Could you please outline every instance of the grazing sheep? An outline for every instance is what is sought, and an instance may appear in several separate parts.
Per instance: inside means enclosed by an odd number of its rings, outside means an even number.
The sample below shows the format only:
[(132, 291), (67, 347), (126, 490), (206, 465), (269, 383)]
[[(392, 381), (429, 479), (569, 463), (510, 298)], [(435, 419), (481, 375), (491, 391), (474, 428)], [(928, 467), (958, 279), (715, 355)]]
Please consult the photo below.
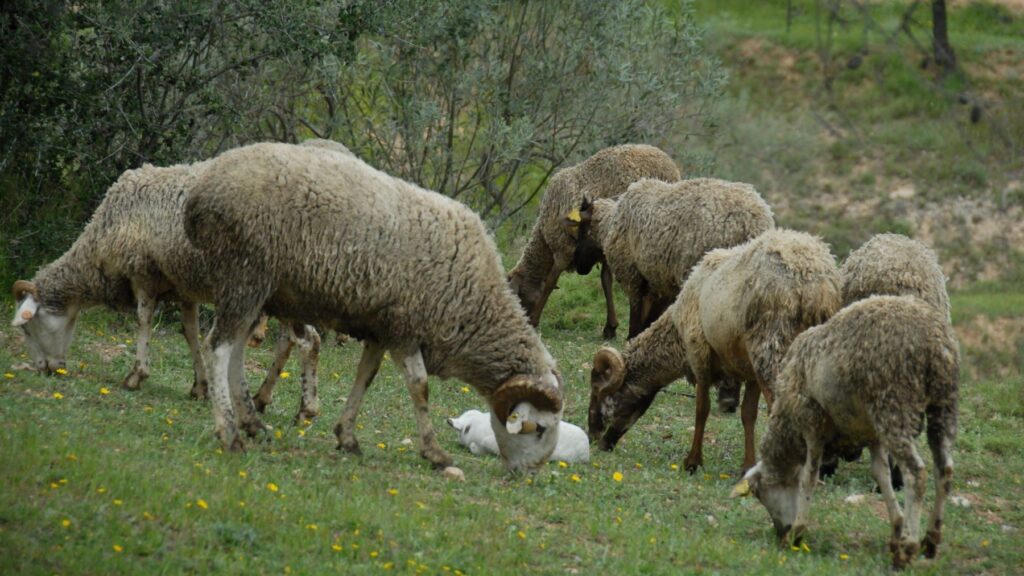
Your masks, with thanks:
[[(149, 373), (148, 350), (153, 318), (158, 302), (168, 300), (180, 302), (184, 332), (193, 360), (195, 379), (191, 391), (192, 397), (205, 398), (207, 394), (207, 375), (199, 350), (198, 304), (212, 300), (212, 290), (208, 282), (209, 267), (186, 238), (181, 215), (189, 190), (209, 163), (203, 162), (191, 165), (178, 165), (164, 168), (150, 165), (127, 171), (113, 184), (81, 234), (68, 251), (57, 260), (41, 268), (32, 281), (17, 280), (11, 288), (18, 306), (12, 325), (23, 327), (26, 345), (37, 369), (49, 371), (64, 367), (78, 313), (89, 306), (104, 305), (123, 312), (135, 308), (139, 320), (134, 367), (122, 383), (126, 389), (138, 389)], [(319, 411), (316, 395), (315, 359), (308, 354), (304, 358), (303, 399), (298, 418), (314, 417)], [(295, 328), (303, 333), (315, 332)]]
[[(490, 425), (490, 414), (476, 410), (469, 410), (456, 418), (448, 418), (447, 423), (458, 432), (458, 441), (476, 456), (495, 455), (499, 453), (494, 433)], [(578, 426), (562, 421), (559, 425), (558, 442), (548, 461), (563, 461), (569, 463), (589, 463), (590, 455), (587, 434)]]
[[(941, 311), (916, 298), (904, 296), (877, 296), (849, 305), (823, 325), (809, 329), (796, 338), (786, 356), (777, 384), (776, 399), (761, 446), (761, 461), (747, 473), (732, 494), (737, 496), (752, 493), (766, 506), (778, 535), (798, 545), (807, 528), (809, 504), (818, 476), (818, 467), (830, 445), (869, 447), (872, 457), (871, 471), (883, 495), (892, 525), (890, 544), (894, 568), (902, 568), (918, 555), (920, 522), (927, 473), (914, 441), (925, 424), (935, 470), (936, 498), (923, 544), (926, 557), (934, 557), (941, 541), (944, 504), (951, 489), (953, 466), (950, 452), (957, 432), (958, 388), (958, 347), (952, 328)], [(887, 455), (891, 455), (909, 480), (905, 488), (905, 517), (896, 501), (890, 481)]]
[[(946, 316), (947, 322), (951, 322), (951, 307), (945, 285), (946, 280), (935, 253), (922, 243), (902, 235), (889, 233), (876, 235), (856, 250), (852, 252), (840, 268), (843, 306), (874, 295), (906, 295), (915, 296), (930, 304)], [(850, 452), (837, 454), (822, 463), (821, 472), (823, 476), (830, 476), (835, 473), (839, 456), (848, 461), (859, 459), (862, 450), (858, 447)], [(903, 487), (903, 481), (899, 468), (892, 467), (892, 484), (897, 491)]]
[[(658, 391), (682, 373), (696, 385), (696, 420), (692, 446), (684, 464), (691, 473), (703, 464), (702, 449), (704, 429), (709, 410), (709, 386), (727, 379), (746, 383), (741, 412), (745, 435), (744, 471), (754, 464), (754, 432), (760, 392), (771, 405), (773, 385), (782, 357), (795, 335), (831, 316), (839, 307), (839, 277), (833, 257), (823, 242), (807, 234), (775, 228), (737, 247), (710, 251), (690, 275), (672, 308), (628, 345), (625, 359), (610, 347), (599, 351), (594, 361), (590, 410), (592, 437), (604, 432), (599, 446), (609, 450), (651, 404)], [(607, 430), (603, 430), (606, 420), (611, 420)]]
[(644, 179), (630, 185), (627, 191), (618, 198), (584, 199), (578, 214), (573, 213), (565, 220), (569, 230), (578, 239), (573, 259), (578, 274), (588, 274), (593, 265), (604, 259), (613, 277), (623, 288), (630, 301), (629, 339), (637, 336), (674, 301), (691, 270), (709, 250), (738, 245), (775, 226), (771, 210), (751, 185), (708, 178), (696, 178), (669, 183), (654, 179)]
[[(621, 145), (601, 150), (581, 163), (559, 170), (551, 179), (542, 199), (537, 220), (519, 261), (508, 275), (509, 282), (534, 326), (538, 325), (542, 311), (562, 272), (570, 268), (575, 247), (574, 239), (567, 234), (564, 223), (565, 215), (578, 207), (584, 196), (594, 199), (611, 197), (624, 193), (631, 183), (644, 178), (652, 178), (675, 182), (680, 178), (679, 171), (673, 160), (658, 148), (646, 145)], [(601, 277), (607, 308), (607, 319), (603, 334), (606, 339), (614, 339), (617, 323), (612, 294), (611, 272), (603, 267)]]
[(335, 431), (341, 449), (359, 453), (354, 422), (363, 397), (387, 350), (402, 370), (415, 408), (422, 456), (438, 467), (448, 467), (453, 459), (440, 448), (428, 416), (427, 374), (458, 378), (474, 386), (492, 408), (491, 421), (505, 466), (514, 471), (542, 466), (556, 445), (562, 409), (561, 381), (552, 358), (529, 323), (505, 282), (496, 247), (477, 215), (458, 202), (377, 171), (354, 157), (311, 148), (274, 144), (259, 144), (229, 151), (212, 160), (186, 204), (185, 224), (190, 240), (214, 263), (216, 322), (208, 342), (214, 361), (212, 371), (215, 429), (224, 446), (235, 451), (245, 448), (238, 432), (240, 426), (253, 436), (264, 428), (245, 401), (239, 382), (248, 327), (263, 308), (279, 317), (340, 328), (365, 342), (355, 382)]

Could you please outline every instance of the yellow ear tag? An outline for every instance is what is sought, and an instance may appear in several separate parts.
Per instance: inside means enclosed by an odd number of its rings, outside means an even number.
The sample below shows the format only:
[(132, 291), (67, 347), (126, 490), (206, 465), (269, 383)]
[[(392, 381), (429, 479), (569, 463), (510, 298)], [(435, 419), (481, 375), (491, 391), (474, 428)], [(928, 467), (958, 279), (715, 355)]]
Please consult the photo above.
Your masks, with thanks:
[(575, 209), (567, 215), (567, 219), (573, 222), (579, 223), (582, 221), (580, 211), (577, 209)]
[(519, 414), (514, 412), (508, 416), (507, 419), (508, 422), (515, 422), (519, 419)]
[(730, 495), (732, 498), (748, 496), (751, 492), (751, 488), (748, 480), (744, 479), (734, 487)]

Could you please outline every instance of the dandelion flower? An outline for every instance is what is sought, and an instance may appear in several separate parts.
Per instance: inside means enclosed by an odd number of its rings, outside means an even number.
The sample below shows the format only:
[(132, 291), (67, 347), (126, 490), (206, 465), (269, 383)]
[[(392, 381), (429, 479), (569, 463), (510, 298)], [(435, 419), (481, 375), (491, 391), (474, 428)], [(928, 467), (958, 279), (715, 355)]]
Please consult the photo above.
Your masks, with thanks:
[(247, 472), (244, 470), (240, 470), (238, 473), (239, 477), (244, 478), (248, 477), (247, 476)]
[(63, 376), (68, 374), (67, 370), (63, 368), (59, 368), (55, 370), (55, 373)]
[(844, 560), (849, 560), (849, 555), (844, 553), (841, 553), (839, 556), (840, 559), (846, 561)]
[(622, 482), (623, 480), (623, 474), (619, 471), (615, 471), (612, 476), (613, 480), (616, 482)]
[(266, 487), (269, 491), (274, 492), (278, 492), (279, 488), (276, 484), (272, 482), (267, 482)]
[(306, 433), (307, 432), (303, 429), (299, 429), (297, 432), (299, 437), (304, 437)]
[(375, 550), (376, 551), (371, 551), (369, 555), (371, 559), (372, 558), (376, 559), (379, 555), (379, 552)]
[(801, 550), (806, 553), (810, 553), (811, 550), (810, 549), (808, 545), (804, 542), (805, 543), (801, 543)]
[(112, 501), (115, 506), (119, 506), (123, 505), (123, 500), (119, 499), (115, 499)]
[(198, 507), (204, 510), (208, 509), (208, 505), (206, 501), (202, 499), (198, 499), (196, 503), (197, 503)]
[(337, 552), (341, 552), (344, 548), (340, 545), (341, 544), (335, 543), (331, 545), (332, 550), (333, 550)]
[(282, 371), (279, 375), (281, 379), (287, 379), (290, 377), (290, 373), (286, 371)]
[(642, 469), (643, 467), (643, 465), (641, 463), (637, 462), (635, 464), (635, 468), (638, 469)]
[(152, 520), (154, 519), (153, 515), (148, 512), (149, 511), (144, 511), (142, 517), (146, 520)]
[(387, 562), (382, 565), (383, 570), (390, 570), (394, 568), (394, 563), (392, 562)]
[(111, 392), (110, 391), (109, 389), (105, 387), (101, 387), (99, 391), (100, 394), (103, 395), (107, 395)]
[(279, 429), (278, 429), (274, 431), (274, 435), (276, 439), (281, 439), (283, 435), (282, 431)]
[(615, 523), (617, 524), (621, 524), (622, 522), (622, 518), (618, 516), (617, 515), (614, 519)]
[(382, 450), (387, 448), (387, 444), (382, 442), (377, 444), (377, 447)]
[(557, 465), (561, 468), (566, 468), (568, 467), (568, 463), (560, 460)]
[(656, 537), (652, 537), (649, 539), (649, 543), (652, 544), (652, 545), (657, 543), (657, 541)]
[(306, 525), (306, 529), (313, 531), (319, 530), (318, 529), (318, 525), (314, 523), (311, 523)]
[(123, 548), (121, 545), (117, 544), (113, 544), (112, 548), (115, 552), (119, 553), (123, 552)]
[(523, 539), (527, 538), (526, 537), (526, 533), (524, 531), (520, 530), (517, 533), (518, 538)]
[(54, 399), (59, 400), (63, 399), (64, 397), (62, 393), (58, 392), (54, 392), (52, 396)]
[(464, 386), (460, 389), (462, 393), (469, 393), (470, 391), (469, 387), (465, 386)]
[(678, 470), (679, 467), (678, 464), (673, 463), (671, 464), (670, 465), (670, 469), (674, 471)]
[(168, 425), (173, 425), (174, 421), (171, 418), (167, 417), (166, 416), (165, 420)]
[(61, 478), (58, 482), (62, 485), (66, 485), (68, 482), (69, 481), (65, 478)]
[(725, 480), (731, 478), (731, 475), (726, 473), (720, 473), (719, 475), (720, 479)]
[(100, 487), (96, 490), (98, 494), (102, 494), (106, 492), (106, 488), (104, 487)]
[(581, 477), (577, 474), (573, 473), (570, 478), (572, 482), (579, 482), (581, 481)]
[(16, 376), (13, 373), (7, 372), (3, 374), (6, 379), (12, 379)]
[(68, 529), (71, 525), (71, 521), (66, 518), (61, 521), (62, 528), (63, 527)]
[(246, 505), (246, 504), (244, 500), (240, 500), (239, 502), (238, 500), (238, 505), (240, 508), (244, 508)]
[(387, 493), (391, 496), (395, 496), (398, 494), (398, 490), (394, 488), (389, 488), (387, 491)]
[(981, 545), (981, 547), (986, 548), (990, 546), (990, 541), (986, 539), (987, 540), (982, 540)]

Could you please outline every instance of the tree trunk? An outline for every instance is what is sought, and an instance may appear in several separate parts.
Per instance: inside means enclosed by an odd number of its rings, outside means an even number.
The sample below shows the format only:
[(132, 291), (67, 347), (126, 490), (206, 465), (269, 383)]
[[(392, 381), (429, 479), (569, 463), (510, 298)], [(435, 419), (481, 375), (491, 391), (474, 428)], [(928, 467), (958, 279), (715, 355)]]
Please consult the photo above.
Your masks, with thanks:
[(933, 46), (934, 58), (936, 62), (941, 68), (944, 74), (956, 69), (956, 59), (954, 51), (949, 42), (947, 26), (947, 19), (946, 4), (945, 0), (932, 0), (933, 32)]

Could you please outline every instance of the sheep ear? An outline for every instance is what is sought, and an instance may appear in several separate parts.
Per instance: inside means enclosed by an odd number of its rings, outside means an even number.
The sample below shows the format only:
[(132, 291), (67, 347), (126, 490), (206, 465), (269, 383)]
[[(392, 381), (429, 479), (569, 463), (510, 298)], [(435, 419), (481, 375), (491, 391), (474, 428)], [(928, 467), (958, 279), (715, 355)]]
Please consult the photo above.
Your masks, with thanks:
[(606, 347), (601, 349), (595, 354), (591, 376), (591, 383), (592, 391), (600, 397), (605, 397), (616, 392), (623, 384), (626, 370), (624, 360), (621, 354), (613, 348)]
[(520, 375), (511, 378), (498, 387), (491, 395), (490, 400), (492, 410), (499, 421), (503, 426), (507, 425), (511, 410), (521, 402), (526, 402), (532, 405), (537, 411), (560, 414), (563, 406), (561, 387), (557, 385), (552, 385), (544, 381), (539, 377), (532, 377)]
[(18, 304), (12, 324), (15, 327), (24, 325), (36, 315), (40, 306), (37, 287), (33, 283), (22, 280), (17, 280), (12, 287), (12, 292)]

